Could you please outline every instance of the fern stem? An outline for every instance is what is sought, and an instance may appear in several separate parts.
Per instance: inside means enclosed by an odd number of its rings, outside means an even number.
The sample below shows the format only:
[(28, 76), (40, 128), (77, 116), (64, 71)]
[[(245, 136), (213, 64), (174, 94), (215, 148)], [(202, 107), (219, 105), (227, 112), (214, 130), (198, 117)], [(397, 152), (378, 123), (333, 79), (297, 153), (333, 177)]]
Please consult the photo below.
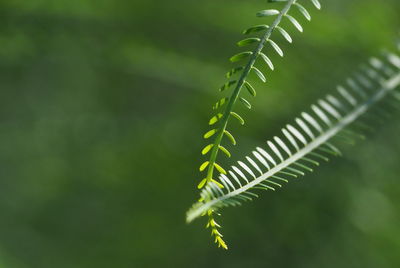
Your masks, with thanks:
[(233, 92), (231, 96), (221, 119), (221, 126), (218, 131), (211, 154), (208, 167), (207, 174), (207, 183), (211, 182), (213, 175), (214, 167), (217, 157), (219, 150), (219, 145), (221, 145), (225, 130), (226, 130), (231, 113), (236, 102), (240, 94), (242, 88), (260, 53), (271, 36), (276, 27), (279, 25), (282, 19), (289, 11), (291, 7), (297, 0), (289, 0), (272, 24), (266, 31), (259, 44), (255, 49), (242, 73)]
[(304, 157), (320, 146), (325, 143), (346, 127), (356, 120), (368, 110), (371, 105), (381, 101), (384, 97), (395, 89), (400, 85), (400, 73), (385, 81), (381, 82), (381, 88), (377, 92), (377, 93), (360, 105), (353, 111), (345, 117), (340, 120), (337, 124), (332, 127), (326, 132), (318, 137), (306, 146), (293, 155), (288, 159), (282, 162), (262, 175), (258, 177), (249, 183), (233, 191), (204, 203), (192, 213), (188, 214), (187, 221), (189, 222), (200, 216), (204, 212), (214, 207), (218, 203), (222, 201), (244, 193), (265, 180)]

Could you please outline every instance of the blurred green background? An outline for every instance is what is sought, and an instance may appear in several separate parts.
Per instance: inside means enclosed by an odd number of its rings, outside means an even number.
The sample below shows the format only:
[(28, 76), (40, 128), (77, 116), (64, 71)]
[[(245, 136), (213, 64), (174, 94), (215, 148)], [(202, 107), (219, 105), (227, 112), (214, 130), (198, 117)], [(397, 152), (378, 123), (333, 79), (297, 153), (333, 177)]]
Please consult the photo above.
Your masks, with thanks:
[[(364, 142), (346, 150), (345, 157), (323, 166), (316, 172), (298, 181), (294, 181), (281, 191), (265, 194), (258, 201), (233, 209), (225, 209), (221, 220), (230, 251), (215, 249), (201, 219), (186, 226), (185, 212), (198, 196), (196, 186), (201, 177), (197, 170), (203, 159), (199, 153), (205, 143), (202, 139), (213, 104), (220, 94), (216, 89), (225, 82), (224, 74), (231, 66), (226, 59), (239, 51), (234, 45), (241, 37), (241, 30), (261, 21), (254, 16), (257, 11), (268, 8), (266, 1), (256, 0), (184, 0), (161, 1), (149, 0), (56, 0), (14, 0), (0, 2), (0, 173), (0, 267), (232, 267), (364, 267), (400, 267), (400, 186), (398, 182), (400, 169), (399, 113)], [(332, 89), (370, 56), (379, 54), (382, 47), (391, 47), (400, 28), (400, 4), (398, 0), (336, 0), (322, 1), (323, 11), (317, 11), (306, 2), (314, 18), (309, 24), (295, 12), (305, 29), (305, 34), (298, 34), (292, 26), (285, 26), (294, 38), (293, 46), (278, 40), (285, 52), (284, 59), (272, 56), (277, 70), (268, 73), (268, 83), (258, 88), (253, 110), (247, 112), (239, 110), (247, 121), (247, 127), (230, 126), (239, 143), (232, 151), (237, 159), (275, 134), (297, 114)]]

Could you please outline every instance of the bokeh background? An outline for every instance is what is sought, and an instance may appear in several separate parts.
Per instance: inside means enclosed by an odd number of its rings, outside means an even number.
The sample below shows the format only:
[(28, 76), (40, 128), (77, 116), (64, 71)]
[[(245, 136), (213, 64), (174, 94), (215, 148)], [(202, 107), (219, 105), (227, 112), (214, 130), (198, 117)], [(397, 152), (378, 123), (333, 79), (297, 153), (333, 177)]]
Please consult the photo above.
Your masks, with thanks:
[[(268, 7), (267, 1), (255, 0), (184, 0), (159, 1), (151, 0), (56, 0), (13, 0), (0, 3), (0, 268), (48, 267), (309, 267), (400, 267), (400, 186), (399, 182), (400, 166), (399, 113), (377, 128), (368, 140), (345, 150), (345, 156), (321, 167), (316, 172), (290, 184), (281, 191), (265, 194), (257, 201), (238, 208), (224, 210), (221, 220), (230, 251), (215, 249), (201, 219), (188, 226), (185, 222), (185, 211), (198, 197), (196, 186), (201, 177), (197, 170), (203, 160), (199, 152), (206, 143), (202, 139), (213, 104), (220, 94), (217, 90), (225, 81), (224, 74), (231, 66), (227, 59), (239, 51), (234, 44), (242, 37), (240, 32), (247, 27), (261, 22), (253, 14)], [(283, 59), (271, 54), (277, 70), (268, 73), (268, 84), (258, 86), (258, 97), (253, 100), (254, 110), (240, 111), (248, 122), (246, 127), (231, 125), (239, 144), (231, 151), (238, 159), (275, 134), (297, 114), (332, 89), (370, 56), (379, 54), (383, 47), (391, 48), (400, 28), (400, 4), (398, 0), (322, 0), (323, 10), (319, 12), (306, 3), (314, 18), (309, 24), (295, 12), (306, 30), (301, 35), (291, 26), (285, 26), (294, 37), (293, 46), (278, 40), (285, 52)]]

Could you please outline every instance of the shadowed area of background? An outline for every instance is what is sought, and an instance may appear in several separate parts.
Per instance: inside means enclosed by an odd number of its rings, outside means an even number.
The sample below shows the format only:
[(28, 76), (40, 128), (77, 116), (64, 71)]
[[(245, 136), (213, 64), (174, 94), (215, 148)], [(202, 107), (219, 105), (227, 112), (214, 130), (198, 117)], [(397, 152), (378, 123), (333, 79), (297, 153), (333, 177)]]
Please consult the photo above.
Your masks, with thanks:
[[(196, 186), (202, 177), (197, 171), (203, 159), (199, 152), (205, 144), (201, 137), (206, 131), (212, 105), (221, 93), (217, 91), (230, 67), (228, 58), (239, 51), (234, 45), (241, 37), (241, 30), (261, 22), (254, 15), (259, 10), (268, 8), (267, 1), (213, 0), (196, 1), (114, 0), (56, 0), (15, 0), (0, 2), (0, 267), (193, 267), (335, 267), (350, 268), (399, 267), (400, 225), (400, 187), (398, 182), (400, 169), (399, 113), (377, 128), (366, 141), (346, 149), (345, 157), (324, 165), (314, 173), (291, 183), (278, 192), (265, 194), (257, 201), (239, 208), (223, 210), (223, 231), (231, 249), (226, 252), (215, 248), (201, 219), (190, 225), (185, 224), (185, 211), (198, 197)], [(398, 0), (322, 1), (323, 11), (318, 11), (306, 3), (314, 19), (309, 24), (296, 13), (306, 31), (301, 35), (290, 25), (285, 26), (295, 39), (292, 46), (279, 40), (285, 53), (283, 60), (270, 51), (277, 70), (268, 73), (266, 85), (257, 85), (259, 95), (253, 100), (254, 110), (241, 112), (246, 120), (246, 127), (231, 124), (239, 145), (231, 150), (237, 159), (278, 132), (302, 110), (334, 88), (370, 56), (379, 54), (382, 47), (391, 47), (400, 29), (400, 5)]]

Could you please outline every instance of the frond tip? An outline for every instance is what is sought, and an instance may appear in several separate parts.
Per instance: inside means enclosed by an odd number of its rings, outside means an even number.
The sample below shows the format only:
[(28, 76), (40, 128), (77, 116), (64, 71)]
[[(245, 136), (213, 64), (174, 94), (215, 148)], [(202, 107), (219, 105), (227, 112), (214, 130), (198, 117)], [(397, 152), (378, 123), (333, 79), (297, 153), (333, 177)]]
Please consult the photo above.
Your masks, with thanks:
[(210, 210), (207, 212), (208, 216), (208, 221), (206, 227), (207, 228), (211, 229), (211, 236), (215, 237), (214, 241), (218, 246), (226, 250), (229, 248), (223, 239), (223, 235), (217, 230), (222, 227), (215, 221), (214, 214), (215, 214), (213, 210)]
[(257, 197), (256, 190), (274, 190), (291, 179), (304, 175), (318, 165), (321, 160), (328, 161), (330, 156), (340, 156), (342, 152), (330, 141), (336, 137), (345, 141), (352, 141), (358, 138), (362, 139), (364, 136), (348, 129), (353, 123), (358, 122), (362, 123), (367, 112), (373, 113), (375, 108), (378, 118), (384, 114), (381, 109), (377, 109), (377, 104), (381, 103), (385, 104), (388, 99), (397, 104), (400, 102), (400, 93), (398, 89), (400, 85), (400, 58), (398, 54), (386, 52), (383, 59), (372, 58), (368, 66), (363, 68), (363, 73), (358, 73), (352, 78), (346, 80), (347, 87), (339, 86), (335, 94), (330, 94), (324, 98), (317, 101), (308, 112), (304, 112), (296, 119), (294, 124), (288, 124), (282, 131), (282, 137), (275, 137), (263, 148), (259, 147), (252, 152), (253, 158), (248, 156), (244, 161), (238, 161), (238, 165), (233, 167), (224, 174), (220, 174), (219, 183), (225, 187), (221, 188), (214, 182), (207, 184), (201, 192), (201, 199), (187, 213), (187, 221), (190, 222), (210, 210), (215, 211), (224, 207), (240, 205), (244, 201), (250, 201)]

